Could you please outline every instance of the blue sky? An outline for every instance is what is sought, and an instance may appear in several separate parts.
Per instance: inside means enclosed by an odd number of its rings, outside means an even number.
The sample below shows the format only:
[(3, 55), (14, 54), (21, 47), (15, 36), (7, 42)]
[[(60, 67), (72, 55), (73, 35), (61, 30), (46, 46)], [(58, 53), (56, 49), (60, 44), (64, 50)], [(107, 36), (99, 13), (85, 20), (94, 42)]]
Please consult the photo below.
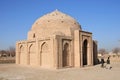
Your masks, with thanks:
[(81, 24), (82, 28), (82, 30), (88, 31), (93, 33), (93, 39), (97, 40), (98, 42), (98, 48), (104, 48), (108, 50), (110, 50), (115, 47), (120, 47), (120, 41), (119, 43), (120, 37), (120, 0), (0, 0), (0, 49), (6, 49), (10, 47), (11, 46), (15, 46), (16, 41), (22, 40), (26, 40), (28, 31), (31, 29), (32, 25), (35, 21), (37, 19), (45, 14), (53, 11), (56, 9), (69, 15), (73, 17)]

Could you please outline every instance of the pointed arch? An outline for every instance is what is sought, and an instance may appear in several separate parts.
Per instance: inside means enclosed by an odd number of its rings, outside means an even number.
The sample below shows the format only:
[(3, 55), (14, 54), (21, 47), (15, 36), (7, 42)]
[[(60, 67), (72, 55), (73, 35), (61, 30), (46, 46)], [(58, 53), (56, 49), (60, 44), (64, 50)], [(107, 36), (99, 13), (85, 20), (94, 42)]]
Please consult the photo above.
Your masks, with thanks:
[(29, 52), (28, 53), (28, 64), (29, 66), (31, 61), (30, 60), (31, 48), (32, 44), (30, 44), (30, 46), (28, 48)]
[(20, 50), (19, 53), (19, 62), (17, 63), (21, 64), (25, 63), (24, 62), (23, 58), (24, 60), (24, 46), (22, 45), (20, 45), (19, 50)]
[(48, 44), (45, 42), (43, 42), (41, 46), (41, 50), (43, 54), (44, 53), (48, 51)]
[(40, 61), (40, 65), (43, 66), (47, 66), (51, 63), (49, 63), (50, 61), (51, 60), (46, 58), (50, 56), (49, 52), (48, 54), (49, 47), (47, 42), (43, 42), (41, 46)]
[(29, 47), (29, 50), (30, 54), (34, 52), (35, 51), (32, 43)]
[(69, 50), (70, 48), (69, 43), (65, 43), (63, 46), (62, 61), (63, 67), (71, 66), (70, 65), (70, 59), (69, 61), (70, 57), (70, 53)]
[(30, 44), (29, 48), (28, 59), (28, 64), (33, 65), (36, 63), (36, 57), (35, 59), (36, 55), (36, 53), (35, 55), (36, 51), (35, 44)]

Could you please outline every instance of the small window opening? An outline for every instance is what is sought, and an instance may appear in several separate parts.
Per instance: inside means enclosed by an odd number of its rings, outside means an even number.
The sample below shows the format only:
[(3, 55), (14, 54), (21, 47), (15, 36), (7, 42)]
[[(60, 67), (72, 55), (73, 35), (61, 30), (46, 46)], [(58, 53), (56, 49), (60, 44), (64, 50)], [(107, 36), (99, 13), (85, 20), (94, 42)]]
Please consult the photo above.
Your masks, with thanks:
[(62, 24), (64, 21), (61, 21)]
[(35, 32), (33, 35), (33, 38), (35, 38)]
[(75, 23), (74, 23), (75, 25), (77, 24)]

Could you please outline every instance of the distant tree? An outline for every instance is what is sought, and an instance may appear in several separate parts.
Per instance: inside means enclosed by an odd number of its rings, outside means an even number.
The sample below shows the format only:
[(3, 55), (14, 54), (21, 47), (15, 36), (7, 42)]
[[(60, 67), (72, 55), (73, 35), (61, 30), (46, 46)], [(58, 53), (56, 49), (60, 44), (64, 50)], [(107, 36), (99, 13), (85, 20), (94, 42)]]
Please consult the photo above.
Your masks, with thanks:
[(9, 56), (14, 57), (15, 55), (15, 47), (11, 46), (10, 46), (8, 51), (7, 51), (9, 55)]
[(0, 57), (14, 57), (15, 55), (15, 47), (11, 46), (10, 46), (8, 50), (0, 50)]
[(116, 54), (118, 56), (119, 51), (120, 53), (120, 48), (117, 47), (113, 49), (112, 52)]
[(103, 49), (99, 49), (98, 53), (102, 55), (107, 54), (108, 53), (106, 49), (102, 48)]
[(8, 50), (6, 50), (6, 52), (9, 58), (10, 54), (10, 51)]
[(5, 50), (1, 50), (0, 53), (1, 57), (7, 57), (8, 56)]

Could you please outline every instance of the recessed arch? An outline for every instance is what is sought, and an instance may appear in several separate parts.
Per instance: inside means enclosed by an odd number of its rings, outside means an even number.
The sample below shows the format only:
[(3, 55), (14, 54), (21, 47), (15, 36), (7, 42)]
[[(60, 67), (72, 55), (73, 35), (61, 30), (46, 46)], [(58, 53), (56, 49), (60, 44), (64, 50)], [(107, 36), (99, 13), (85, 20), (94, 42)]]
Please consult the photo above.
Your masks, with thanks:
[(48, 51), (48, 44), (45, 42), (43, 42), (41, 46), (41, 52), (43, 53)]
[(40, 57), (40, 65), (42, 66), (46, 66), (51, 63), (49, 63), (50, 60), (46, 58), (50, 56), (49, 52), (47, 51), (49, 51), (49, 47), (47, 42), (43, 42), (41, 46)]
[(23, 46), (24, 45), (20, 45), (19, 48), (21, 49)]
[(28, 56), (28, 65), (30, 65), (30, 60), (31, 48), (32, 44), (29, 44), (31, 45), (27, 48), (29, 49)]
[(32, 65), (36, 64), (36, 51), (35, 44), (33, 43), (31, 43), (29, 47), (27, 48), (29, 48), (28, 59), (28, 65)]
[(33, 48), (33, 44), (30, 44), (29, 49), (29, 53), (32, 53), (34, 51)]
[(24, 46), (22, 45), (20, 45), (19, 50), (20, 50), (19, 53), (19, 57), (18, 62), (19, 64), (23, 64), (24, 60), (23, 62), (23, 58), (24, 54), (23, 55), (24, 51)]
[(63, 46), (62, 61), (63, 67), (67, 67), (70, 66), (70, 53), (69, 49), (70, 49), (69, 43), (65, 43)]

